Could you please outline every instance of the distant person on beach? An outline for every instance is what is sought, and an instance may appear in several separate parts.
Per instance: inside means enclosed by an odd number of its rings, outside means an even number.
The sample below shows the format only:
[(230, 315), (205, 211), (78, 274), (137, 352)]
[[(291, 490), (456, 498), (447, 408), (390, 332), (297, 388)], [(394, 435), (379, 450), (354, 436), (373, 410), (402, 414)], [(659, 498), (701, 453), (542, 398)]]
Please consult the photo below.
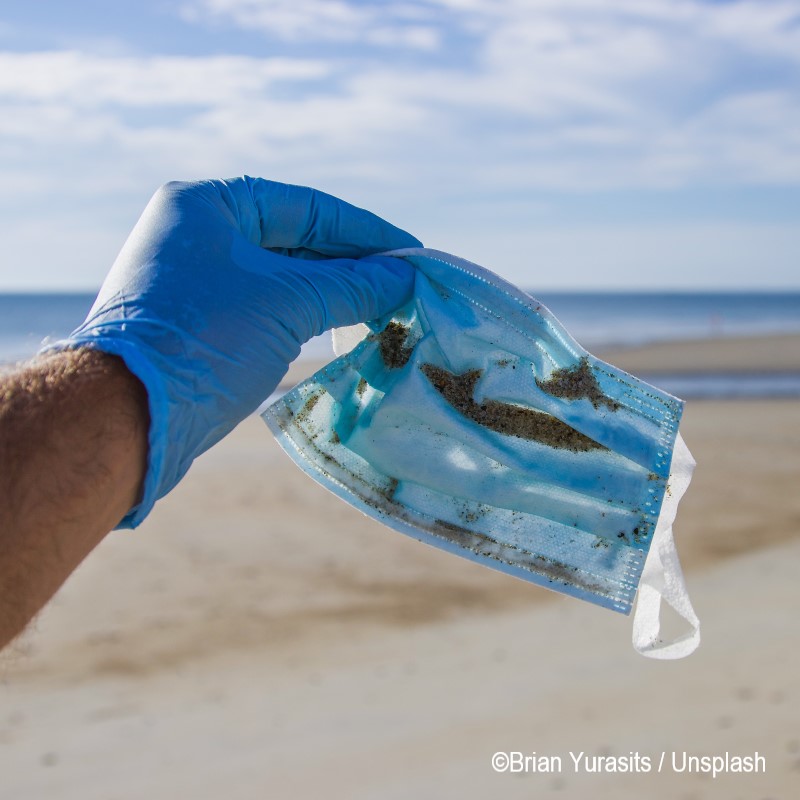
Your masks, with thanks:
[(412, 295), (413, 269), (404, 261), (374, 254), (398, 248), (422, 246), (414, 237), (366, 211), (313, 189), (248, 178), (167, 184), (154, 195), (115, 262), (86, 321), (71, 336), (0, 376), (0, 647), (16, 637), (110, 529), (136, 527), (185, 474), (196, 457), (219, 441), (271, 394), (306, 341), (328, 329), (374, 319), (401, 305)]

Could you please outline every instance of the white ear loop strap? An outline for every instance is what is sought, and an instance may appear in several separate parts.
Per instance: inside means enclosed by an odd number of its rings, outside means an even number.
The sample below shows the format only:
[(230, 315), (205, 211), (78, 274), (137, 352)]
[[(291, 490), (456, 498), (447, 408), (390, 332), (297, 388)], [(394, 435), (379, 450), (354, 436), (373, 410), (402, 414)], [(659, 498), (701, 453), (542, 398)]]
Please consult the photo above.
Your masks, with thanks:
[[(673, 538), (672, 527), (680, 500), (688, 487), (696, 463), (679, 433), (676, 439), (668, 485), (668, 489), (640, 581), (636, 608), (634, 613), (632, 639), (634, 649), (642, 655), (656, 659), (677, 659), (690, 655), (700, 643), (700, 623), (689, 598)], [(668, 603), (690, 626), (690, 630), (672, 641), (665, 641), (659, 637), (661, 601)]]

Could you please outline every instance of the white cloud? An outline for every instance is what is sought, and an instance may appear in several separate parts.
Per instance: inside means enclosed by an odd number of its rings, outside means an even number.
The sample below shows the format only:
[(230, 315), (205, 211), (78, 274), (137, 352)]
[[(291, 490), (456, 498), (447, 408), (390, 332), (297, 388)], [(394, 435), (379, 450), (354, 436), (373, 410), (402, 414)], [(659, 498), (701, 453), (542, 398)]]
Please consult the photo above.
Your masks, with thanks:
[(199, 3), (185, 4), (183, 13), (190, 19), (196, 19), (203, 15), (214, 17), (227, 17), (242, 27), (260, 29), (277, 37), (292, 41), (311, 35), (317, 39), (351, 37), (351, 32), (362, 28), (366, 22), (364, 12), (355, 4), (339, 0), (307, 0), (303, 3), (283, 0), (203, 0)]
[(643, 163), (647, 176), (655, 180), (660, 176), (667, 185), (689, 185), (693, 182), (728, 185), (768, 184), (775, 185), (798, 185), (800, 181), (800, 97), (786, 89), (736, 93), (711, 104), (685, 122), (673, 126), (659, 135), (651, 152)]
[[(714, 5), (686, 0), (538, 0), (498, 0), (492, 4), (447, 0), (427, 0), (395, 5), (326, 2), (198, 0), (189, 8), (196, 19), (209, 15), (288, 39), (367, 39), (393, 50), (384, 17), (405, 20), (396, 30), (481, 31), (470, 57), (450, 52), (445, 62), (394, 60), (348, 48), (316, 58), (220, 56), (199, 57), (90, 55), (78, 52), (0, 53), (0, 137), (12, 143), (66, 149), (94, 146), (84, 160), (143, 158), (151, 164), (197, 174), (228, 164), (284, 165), (287, 172), (311, 163), (328, 175), (430, 176), (436, 182), (457, 182), (467, 169), (477, 192), (483, 185), (573, 190), (682, 186), (697, 180), (717, 182), (800, 182), (794, 134), (800, 112), (800, 93), (793, 60), (800, 51), (798, 25), (790, 25), (799, 3), (769, 2)], [(773, 76), (742, 86), (738, 82), (748, 69)]]
[(326, 77), (331, 70), (320, 61), (295, 59), (238, 57), (110, 57), (71, 52), (0, 53), (0, 169), (5, 173), (27, 170), (34, 184), (49, 183), (57, 190), (68, 184), (75, 193), (137, 189), (143, 185), (153, 188), (170, 176), (213, 174), (256, 157), (268, 142), (276, 144), (288, 138), (307, 136), (315, 121), (298, 124), (292, 102), (273, 99), (282, 92), (294, 93), (298, 84)]
[(436, 30), (425, 23), (430, 17), (429, 9), (417, 3), (368, 5), (342, 0), (217, 0), (196, 0), (183, 6), (183, 16), (190, 21), (216, 21), (227, 20), (243, 28), (260, 31), (271, 38), (289, 42), (330, 41), (429, 50), (435, 48), (439, 41)]
[[(442, 46), (450, 66), (421, 61), (392, 68), (386, 61), (350, 53), (355, 66), (335, 89), (330, 136), (351, 131), (339, 122), (360, 113), (360, 131), (385, 136), (373, 109), (391, 104), (398, 140), (410, 135), (420, 144), (412, 158), (452, 180), (468, 161), (479, 161), (497, 176), (508, 175), (516, 186), (574, 189), (678, 186), (697, 180), (722, 182), (800, 181), (784, 125), (794, 122), (800, 102), (797, 62), (800, 57), (800, 4), (781, 0), (746, 0), (732, 4), (712, 4), (690, 0), (499, 0), (413, 0), (400, 5), (345, 2), (296, 3), (292, 0), (197, 0), (191, 6), (194, 19), (222, 19), (273, 38), (310, 43), (332, 39), (377, 43), (386, 18), (423, 23), (439, 36), (471, 34), (477, 41), (467, 55), (445, 40)], [(754, 146), (750, 124), (721, 124), (725, 104), (742, 106), (762, 94), (774, 98)], [(383, 150), (399, 164), (408, 149), (382, 137)], [(403, 46), (399, 25), (393, 42), (387, 39), (387, 52)], [(416, 125), (430, 125), (426, 137), (408, 128), (409, 115)]]
[(116, 104), (123, 106), (213, 105), (226, 102), (232, 90), (239, 96), (260, 95), (275, 83), (321, 78), (329, 74), (329, 67), (319, 60), (275, 58), (262, 59), (236, 56), (182, 57), (170, 56), (140, 57), (87, 54), (77, 51), (0, 53), (0, 98), (44, 103), (54, 101), (77, 107)]
[(184, 15), (196, 24), (238, 26), (295, 48), (296, 56), (177, 56), (71, 50), (32, 53), (0, 52), (0, 170), (6, 191), (0, 203), (7, 220), (38, 203), (57, 215), (59, 202), (90, 210), (102, 201), (117, 206), (119, 220), (140, 210), (143, 199), (165, 179), (248, 173), (320, 186), (389, 215), (395, 211), (415, 218), (421, 203), (441, 209), (459, 197), (530, 197), (538, 191), (581, 192), (703, 186), (800, 185), (800, 1), (764, 0), (714, 4), (693, 0), (411, 0), (402, 3), (302, 2), (295, 0), (196, 0), (184, 4)]

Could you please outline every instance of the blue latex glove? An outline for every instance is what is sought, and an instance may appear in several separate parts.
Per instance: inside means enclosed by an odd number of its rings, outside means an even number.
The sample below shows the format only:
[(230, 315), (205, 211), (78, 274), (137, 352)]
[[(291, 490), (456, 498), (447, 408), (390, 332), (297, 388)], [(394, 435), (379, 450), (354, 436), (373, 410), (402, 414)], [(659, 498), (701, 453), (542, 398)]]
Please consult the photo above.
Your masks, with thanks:
[(269, 396), (300, 351), (301, 344), (328, 329), (370, 320), (392, 311), (410, 298), (414, 270), (403, 260), (367, 255), (399, 247), (420, 246), (417, 239), (370, 213), (312, 189), (245, 177), (229, 180), (166, 184), (150, 201), (113, 266), (86, 321), (60, 347), (87, 345), (121, 356), (148, 391), (150, 417), (148, 468), (141, 502), (129, 512), (118, 527), (136, 527), (156, 502), (178, 483), (197, 456), (215, 444)]

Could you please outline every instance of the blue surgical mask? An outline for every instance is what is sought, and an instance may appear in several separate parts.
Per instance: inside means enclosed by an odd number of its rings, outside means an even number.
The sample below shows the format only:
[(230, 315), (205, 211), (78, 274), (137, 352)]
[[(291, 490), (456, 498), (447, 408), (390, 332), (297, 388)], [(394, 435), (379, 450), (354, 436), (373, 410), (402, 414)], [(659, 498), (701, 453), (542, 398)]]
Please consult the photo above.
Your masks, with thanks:
[[(671, 542), (671, 523), (684, 482), (667, 487), (677, 440), (681, 474), (691, 476), (691, 457), (677, 437), (683, 402), (588, 354), (544, 306), (487, 270), (436, 250), (415, 249), (392, 252), (416, 267), (415, 297), (402, 309), (375, 323), (355, 346), (272, 405), (263, 416), (282, 446), (307, 474), (368, 515), (398, 531), (503, 572), (628, 615), (658, 528), (660, 537), (653, 551), (659, 561), (648, 581), (649, 600), (634, 634), (637, 650), (658, 657), (675, 657), (692, 651), (699, 640), (698, 626), (684, 589), (669, 597), (663, 585), (684, 587)], [(677, 645), (658, 641), (658, 604), (663, 597), (690, 622), (694, 630)], [(668, 513), (662, 516), (665, 494), (671, 493)], [(666, 568), (673, 577), (662, 581)]]

